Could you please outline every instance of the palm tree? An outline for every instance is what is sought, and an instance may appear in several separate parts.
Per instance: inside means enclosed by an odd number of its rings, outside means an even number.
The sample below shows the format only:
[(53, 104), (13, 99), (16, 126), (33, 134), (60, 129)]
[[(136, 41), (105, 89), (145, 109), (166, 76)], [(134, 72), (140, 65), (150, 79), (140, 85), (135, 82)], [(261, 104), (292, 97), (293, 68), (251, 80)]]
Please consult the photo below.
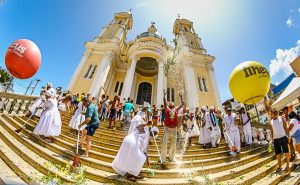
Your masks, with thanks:
[(8, 91), (12, 91), (13, 87), (13, 78), (8, 71), (4, 69), (0, 66), (0, 91), (5, 90), (7, 87), (8, 89)]

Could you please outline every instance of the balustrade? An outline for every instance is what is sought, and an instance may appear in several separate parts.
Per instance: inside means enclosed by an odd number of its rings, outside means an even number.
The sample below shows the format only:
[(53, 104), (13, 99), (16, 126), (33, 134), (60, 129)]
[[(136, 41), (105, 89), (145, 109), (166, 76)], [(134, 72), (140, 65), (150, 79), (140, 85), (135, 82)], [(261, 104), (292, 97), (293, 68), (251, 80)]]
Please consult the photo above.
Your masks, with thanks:
[(38, 98), (37, 96), (23, 95), (19, 94), (11, 93), (0, 92), (0, 113), (9, 114), (26, 114), (28, 110), (31, 103), (37, 98)]

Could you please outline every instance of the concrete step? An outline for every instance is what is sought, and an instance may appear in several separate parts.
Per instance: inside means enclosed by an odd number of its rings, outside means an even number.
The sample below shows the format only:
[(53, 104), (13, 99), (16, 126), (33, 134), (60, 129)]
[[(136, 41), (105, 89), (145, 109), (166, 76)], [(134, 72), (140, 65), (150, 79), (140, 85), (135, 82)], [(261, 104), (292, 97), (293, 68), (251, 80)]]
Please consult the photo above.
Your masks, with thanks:
[(15, 153), (3, 140), (4, 139), (0, 139), (0, 156), (5, 163), (22, 179), (21, 183), (23, 181), (28, 184), (30, 183), (33, 184), (37, 184), (36, 181), (36, 179), (40, 178), (44, 175), (41, 173), (35, 168), (29, 164), (23, 159), (21, 158), (19, 154)]
[[(23, 130), (21, 134), (18, 134), (14, 132), (15, 127), (14, 127), (7, 123), (4, 119), (0, 117), (0, 124), (5, 127), (9, 130), (10, 134), (14, 135), (14, 137), (21, 141), (28, 146), (42, 157), (46, 158), (50, 161), (57, 164), (64, 165), (66, 162), (66, 160), (72, 160), (67, 157), (60, 154), (60, 152), (54, 152), (49, 149), (53, 149), (50, 144), (38, 139), (31, 136), (29, 138), (27, 137), (28, 131)], [(106, 172), (93, 167), (85, 166), (83, 167), (86, 168), (86, 177), (89, 179), (88, 184), (100, 184), (96, 182), (103, 182), (106, 184), (121, 184), (123, 185), (132, 184), (132, 183), (117, 175), (113, 173)], [(189, 182), (186, 179), (182, 178), (175, 179), (168, 179), (168, 183), (163, 179), (161, 180), (145, 178), (139, 181), (139, 184), (151, 185), (160, 184), (163, 182), (165, 182), (164, 184), (185, 184)], [(59, 148), (58, 147), (59, 151), (63, 151), (63, 148)], [(81, 163), (83, 159), (85, 159), (81, 158)], [(93, 164), (96, 165), (98, 164)]]
[(300, 167), (296, 167), (294, 171), (293, 171), (282, 180), (278, 185), (299, 185), (300, 183)]
[(72, 180), (65, 177), (64, 176), (63, 174), (58, 171), (54, 171), (50, 169), (47, 169), (44, 164), (48, 162), (49, 161), (43, 158), (42, 158), (34, 152), (32, 150), (21, 143), (14, 137), (1, 126), (0, 127), (0, 136), (3, 141), (12, 149), (23, 159), (29, 164), (33, 167), (39, 171), (43, 174), (47, 174), (49, 173), (53, 175), (58, 175), (64, 183), (68, 183), (72, 182)]
[[(116, 141), (117, 140), (110, 140), (112, 139), (107, 140), (101, 137), (94, 136), (92, 139), (92, 140), (97, 146), (101, 146), (107, 148), (109, 148), (117, 150), (119, 149), (123, 139), (121, 141), (120, 139)], [(189, 147), (187, 147), (185, 154), (188, 154), (193, 155), (197, 153), (210, 153), (214, 152), (223, 151), (227, 150), (227, 147), (223, 142), (219, 148), (204, 149), (200, 149), (199, 151), (200, 145), (196, 145)], [(62, 135), (58, 137), (63, 137), (64, 139), (68, 139), (68, 137), (78, 138), (77, 137), (74, 133), (66, 132), (65, 129), (62, 129)], [(151, 145), (149, 145), (149, 153), (152, 154), (152, 153), (156, 155), (157, 151), (153, 141)], [(19, 117), (14, 117), (14, 119), (20, 123), (26, 123), (24, 122), (26, 121)], [(32, 124), (32, 130), (34, 125), (36, 125), (36, 122), (32, 122), (30, 121), (28, 122)], [(158, 144), (160, 149), (161, 144), (159, 142)], [(6, 115), (3, 116), (6, 117)], [(104, 139), (104, 143), (103, 141)]]
[(24, 182), (10, 167), (0, 158), (0, 170), (1, 168), (0, 175), (0, 184), (7, 185), (24, 185), (28, 184)]
[[(243, 171), (243, 173), (238, 174), (234, 176), (231, 175), (231, 173), (239, 170), (239, 166), (237, 169), (230, 169), (227, 176), (227, 181), (222, 175), (222, 179), (219, 178), (214, 176), (216, 178), (217, 178), (222, 181), (222, 183), (230, 185), (236, 184), (234, 185), (246, 185), (254, 183), (259, 180), (270, 174), (277, 167), (277, 163), (275, 155), (272, 153), (267, 156), (256, 161), (255, 162), (244, 165), (242, 166), (244, 167), (248, 166), (247, 171)], [(257, 169), (257, 164), (261, 164), (258, 167)]]
[[(25, 130), (23, 130), (21, 134), (16, 134), (18, 133), (14, 132), (15, 127), (14, 127), (9, 124), (1, 117), (0, 118), (0, 126), (1, 130), (0, 131), (1, 136), (4, 136), (1, 133), (5, 133), (8, 137), (14, 138), (14, 144), (17, 143), (21, 143), (23, 144), (22, 149), (26, 148), (30, 148), (31, 152), (30, 155), (33, 154), (34, 156), (38, 155), (40, 156), (33, 159), (29, 157), (28, 162), (40, 164), (37, 166), (38, 170), (45, 168), (42, 163), (41, 165), (39, 160), (43, 160), (52, 162), (59, 165), (64, 165), (72, 161), (73, 157), (72, 156), (74, 155), (69, 156), (69, 158), (63, 155), (62, 155), (58, 152), (54, 152), (51, 150), (47, 149), (47, 147), (51, 148), (51, 144), (47, 143), (44, 141), (38, 139), (33, 136), (29, 135), (29, 137)], [(88, 181), (92, 184), (100, 184), (97, 182), (111, 182), (114, 180), (109, 176), (114, 176), (115, 174), (110, 173), (85, 166), (87, 170), (87, 176), (90, 180)], [(27, 155), (23, 153), (19, 155), (23, 156)], [(63, 148), (58, 148), (62, 151), (63, 151)]]
[[(193, 159), (189, 161), (184, 161), (180, 163), (181, 168), (189, 168), (191, 164), (192, 160), (193, 160), (194, 165), (198, 165), (207, 166), (219, 163), (228, 161), (227, 157), (223, 155), (224, 156), (219, 157), (215, 156), (217, 158), (212, 158), (204, 160), (197, 160), (196, 157)], [(109, 155), (105, 155), (101, 153), (91, 151), (90, 157), (98, 160), (105, 161), (111, 163), (114, 157), (115, 156)], [(266, 147), (265, 146), (261, 146), (257, 148), (254, 147), (249, 149), (249, 151), (243, 152), (240, 154), (240, 158), (266, 149)], [(65, 148), (69, 150), (74, 150), (74, 146), (73, 145), (63, 141), (58, 138), (54, 138), (54, 143)], [(156, 161), (150, 161), (152, 167), (153, 167), (159, 170), (160, 166), (157, 162), (159, 158), (157, 156)], [(178, 167), (178, 163), (170, 163), (166, 165), (168, 166), (166, 167), (173, 168)], [(6, 117), (10, 120), (12, 118)], [(75, 145), (75, 140), (74, 143)], [(94, 150), (95, 146), (93, 149)]]
[[(290, 168), (289, 172), (286, 172), (282, 171), (278, 173), (276, 173), (276, 170), (278, 166), (277, 163), (277, 161), (274, 161), (273, 167), (269, 168), (270, 174), (266, 176), (260, 180), (252, 184), (255, 185), (261, 185), (262, 183), (265, 184), (272, 185), (276, 185), (288, 176), (295, 168), (295, 166), (293, 166)], [(284, 158), (282, 166), (283, 170), (286, 166), (286, 162)]]
[[(224, 163), (212, 165), (211, 166), (197, 167), (195, 169), (196, 175), (198, 175), (204, 172), (209, 173), (215, 173), (219, 172), (223, 170), (229, 169), (233, 166), (238, 166), (247, 163), (251, 162), (258, 159), (266, 153), (258, 153), (260, 154), (250, 155), (238, 161), (232, 161), (224, 164)], [(154, 170), (155, 174), (155, 178), (177, 178), (181, 174), (184, 172), (190, 170), (188, 169), (176, 168), (178, 169), (162, 170)], [(93, 165), (90, 167), (92, 167), (110, 172), (113, 172), (111, 168), (111, 164), (103, 161), (92, 159), (94, 158), (90, 158), (86, 159), (82, 159), (83, 164), (88, 165)], [(55, 149), (51, 149), (54, 150), (61, 155), (67, 156), (68, 151), (63, 151), (63, 149), (56, 149), (60, 147), (55, 144), (49, 144), (47, 143), (49, 149), (53, 147), (57, 148)], [(151, 176), (148, 171), (148, 169), (143, 169), (142, 174), (143, 176), (147, 177), (151, 177)], [(30, 131), (24, 130), (24, 132), (28, 132)], [(68, 157), (71, 158), (71, 156)]]
[[(224, 183), (231, 184), (229, 183), (238, 184), (251, 184), (255, 182), (261, 182), (258, 184), (269, 184), (265, 182), (273, 183), (278, 180), (267, 180), (267, 178), (274, 169), (276, 169), (276, 162), (273, 153), (268, 153), (265, 146), (258, 146), (262, 148), (252, 148), (252, 151), (248, 150), (241, 152), (240, 159), (236, 157), (227, 159), (227, 161), (223, 161), (216, 164), (207, 166), (203, 165), (201, 166), (193, 161), (191, 164), (190, 169), (182, 167), (185, 165), (169, 166), (176, 169), (162, 170), (154, 169), (155, 175), (153, 179), (147, 169), (143, 169), (142, 176), (150, 177), (138, 182), (141, 184), (179, 184), (194, 183), (198, 184), (203, 181), (203, 174), (209, 174), (209, 177), (224, 184)], [(58, 142), (51, 144), (46, 143), (46, 149), (50, 152), (57, 151), (52, 147), (60, 148), (60, 151), (70, 150), (67, 148), (59, 146), (64, 143), (70, 145), (75, 145), (75, 135), (70, 135), (65, 132)], [(218, 154), (223, 153), (225, 148), (220, 147), (223, 151), (208, 149), (206, 153), (198, 153), (198, 156), (204, 155), (214, 156), (210, 159), (205, 157), (199, 157), (203, 163), (208, 164), (212, 160), (224, 160), (225, 156)], [(113, 182), (117, 184), (127, 184), (128, 182), (119, 177), (115, 177)], [(91, 164), (95, 165), (99, 165), (104, 161), (91, 159)], [(190, 173), (191, 169), (192, 169), (194, 177), (192, 181), (185, 175)], [(116, 148), (109, 151), (113, 157), (118, 149), (116, 144)], [(88, 167), (95, 170), (99, 170), (96, 166)], [(104, 147), (102, 152), (107, 152), (109, 149)], [(95, 149), (95, 154), (100, 153), (100, 150)], [(29, 135), (31, 135), (30, 131), (26, 130), (25, 132)], [(253, 152), (249, 155), (244, 155), (242, 154)], [(198, 152), (198, 148), (191, 151)], [(153, 158), (158, 157), (153, 153)], [(188, 155), (186, 155), (186, 159), (190, 159)], [(109, 147), (113, 145), (106, 145)], [(109, 132), (105, 133), (109, 135)], [(298, 182), (296, 180), (292, 182)]]

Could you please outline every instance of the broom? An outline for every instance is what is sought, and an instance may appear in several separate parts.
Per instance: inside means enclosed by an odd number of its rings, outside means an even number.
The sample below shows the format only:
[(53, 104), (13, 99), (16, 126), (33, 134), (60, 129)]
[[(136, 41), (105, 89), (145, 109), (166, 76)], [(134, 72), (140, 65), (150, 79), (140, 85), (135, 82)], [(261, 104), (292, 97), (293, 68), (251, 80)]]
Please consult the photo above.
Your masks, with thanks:
[[(161, 154), (160, 153), (157, 143), (154, 133), (152, 129), (152, 127), (150, 124), (150, 130), (152, 133), (156, 148), (159, 156), (160, 162), (162, 164)], [(151, 169), (150, 165), (149, 163), (149, 168), (150, 170), (149, 171), (151, 175), (152, 176), (156, 175), (155, 174), (154, 170)]]
[[(79, 144), (80, 129), (78, 129), (77, 140), (76, 149), (76, 153), (73, 159), (73, 163), (72, 166), (75, 167), (79, 167), (81, 163), (80, 160), (78, 152)], [(82, 117), (82, 113), (80, 116), (80, 125), (81, 123)]]
[(152, 129), (152, 126), (150, 126), (150, 130), (152, 133), (153, 137), (156, 147), (159, 157), (161, 164), (162, 164), (161, 154), (160, 153), (157, 143), (157, 141), (156, 141), (154, 133)]
[(45, 102), (42, 101), (37, 108), (36, 108), (34, 113), (32, 113), (22, 126), (23, 127), (19, 127), (21, 128), (15, 130), (15, 132), (19, 133), (24, 129), (28, 122), (34, 115), (37, 111), (37, 109)]
[(227, 130), (225, 133), (227, 137), (228, 138), (230, 143), (231, 143), (232, 147), (231, 150), (235, 152), (239, 151), (237, 149), (237, 148), (233, 143), (227, 132)]

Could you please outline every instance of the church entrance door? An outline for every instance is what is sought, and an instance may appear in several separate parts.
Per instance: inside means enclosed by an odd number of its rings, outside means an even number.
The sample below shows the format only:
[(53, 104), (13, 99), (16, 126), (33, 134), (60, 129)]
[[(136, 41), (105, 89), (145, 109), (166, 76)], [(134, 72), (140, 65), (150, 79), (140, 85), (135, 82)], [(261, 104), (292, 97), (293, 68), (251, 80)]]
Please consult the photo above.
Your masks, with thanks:
[(152, 87), (153, 86), (149, 83), (147, 82), (143, 82), (139, 84), (137, 96), (136, 100), (136, 104), (140, 105), (142, 104), (142, 100), (143, 100), (151, 104)]

